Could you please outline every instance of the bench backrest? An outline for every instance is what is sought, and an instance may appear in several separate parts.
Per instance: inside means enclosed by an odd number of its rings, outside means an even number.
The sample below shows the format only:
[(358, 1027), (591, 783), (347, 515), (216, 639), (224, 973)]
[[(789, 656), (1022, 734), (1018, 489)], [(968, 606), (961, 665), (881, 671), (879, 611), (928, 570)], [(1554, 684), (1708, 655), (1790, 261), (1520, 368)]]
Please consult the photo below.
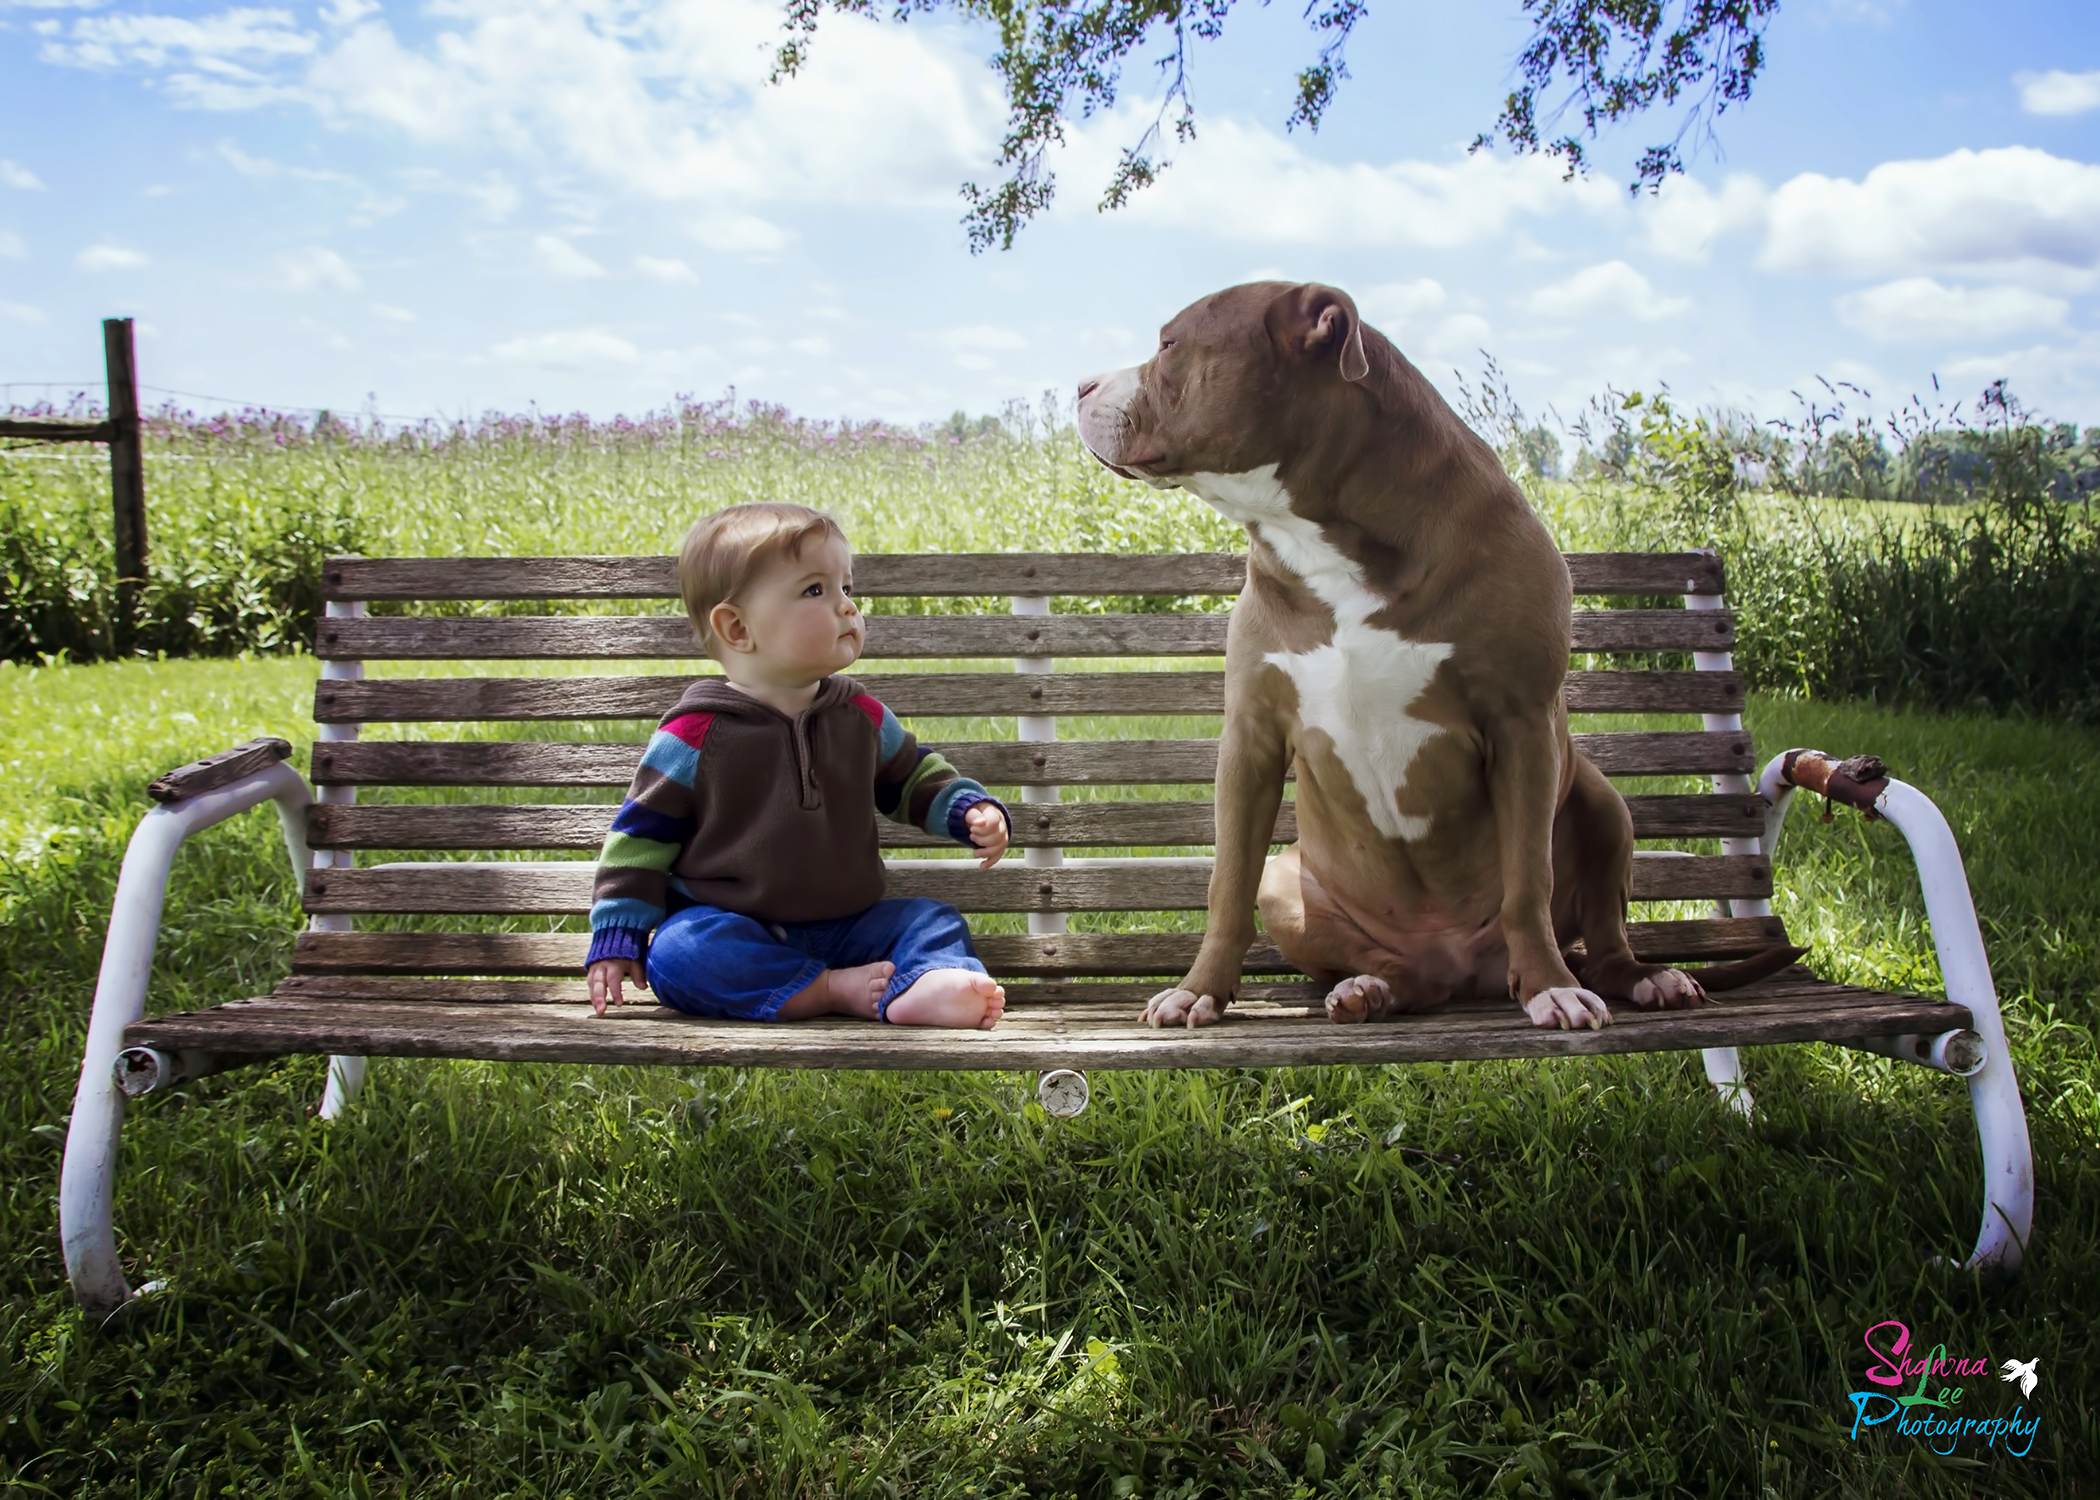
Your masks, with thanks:
[[(325, 569), (312, 779), (321, 790), (308, 835), (330, 864), (310, 877), (306, 908), (318, 918), (297, 949), (298, 974), (572, 976), (580, 970), (594, 853), (652, 726), (703, 663), (677, 600), (672, 558), (334, 559)], [(940, 743), (956, 766), (1009, 798), (1023, 850), (992, 872), (912, 852), (938, 841), (884, 822), (892, 892), (936, 896), (975, 914), (1029, 914), (978, 944), (990, 968), (1006, 977), (1175, 976), (1194, 952), (1194, 924), (1207, 896), (1214, 738), (1056, 738), (1059, 718), (1117, 722), (1221, 713), (1226, 614), (1215, 606), (1243, 585), (1241, 555), (861, 555), (854, 580), (864, 600), (918, 599), (938, 613), (871, 613), (861, 678), (902, 717), (1015, 719), (1018, 738)], [(1635, 900), (1714, 902), (1716, 917), (1635, 923), (1635, 948), (1652, 958), (1715, 959), (1755, 952), (1784, 937), (1769, 911), (1770, 865), (1753, 847), (1766, 810), (1747, 781), (1754, 768), (1718, 558), (1681, 554), (1569, 554), (1578, 596), (1682, 598), (1680, 608), (1576, 608), (1577, 658), (1606, 662), (1570, 673), (1567, 700), (1576, 715), (1688, 715), (1684, 727), (1580, 734), (1577, 743), (1609, 776), (1711, 778), (1713, 792), (1629, 796), (1643, 843), (1723, 839), (1722, 854), (1646, 851), (1635, 863)], [(672, 601), (669, 613), (576, 613), (578, 601), (657, 601)], [(451, 663), (450, 676), (367, 676), (375, 662)], [(628, 674), (547, 675), (544, 663), (629, 664)], [(442, 788), (457, 801), (386, 801), (375, 795), (396, 788)], [(1250, 974), (1290, 972), (1265, 943), (1250, 956)], [(432, 917), (476, 915), (478, 931), (433, 931)], [(1691, 655), (1689, 672), (1617, 660)], [(1187, 850), (1167, 856), (1099, 858), (1082, 850)], [(506, 738), (431, 738), (471, 724)], [(1146, 930), (1063, 932), (1068, 913), (1091, 926)], [(1280, 843), (1295, 836), (1288, 799), (1275, 832)], [(550, 803), (533, 788), (600, 800)], [(1176, 607), (1123, 613), (1138, 598)], [(935, 670), (882, 670), (906, 662), (937, 663)], [(351, 930), (382, 918), (395, 930)], [(467, 852), (511, 857), (462, 863)]]

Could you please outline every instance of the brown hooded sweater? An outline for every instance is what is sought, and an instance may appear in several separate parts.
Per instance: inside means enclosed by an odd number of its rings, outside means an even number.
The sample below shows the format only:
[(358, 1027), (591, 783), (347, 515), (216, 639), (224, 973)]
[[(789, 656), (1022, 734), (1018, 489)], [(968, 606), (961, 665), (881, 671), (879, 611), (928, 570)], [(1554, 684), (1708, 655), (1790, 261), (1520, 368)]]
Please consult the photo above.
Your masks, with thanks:
[(863, 911), (883, 897), (885, 884), (874, 813), (970, 844), (964, 816), (973, 805), (995, 799), (914, 738), (885, 706), (846, 677), (825, 678), (810, 706), (793, 719), (717, 678), (691, 684), (654, 734), (602, 850), (595, 879), (589, 963), (605, 958), (643, 958), (649, 935), (673, 907), (701, 904), (747, 915), (771, 925), (831, 920)]

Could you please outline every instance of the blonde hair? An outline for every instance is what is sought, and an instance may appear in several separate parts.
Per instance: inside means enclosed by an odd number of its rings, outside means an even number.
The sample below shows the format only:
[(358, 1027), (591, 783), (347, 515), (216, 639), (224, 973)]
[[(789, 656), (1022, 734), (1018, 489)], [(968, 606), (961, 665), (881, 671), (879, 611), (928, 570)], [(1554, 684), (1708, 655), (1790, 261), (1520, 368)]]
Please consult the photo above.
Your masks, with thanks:
[(678, 558), (678, 577), (681, 595), (704, 652), (716, 656), (718, 647), (709, 624), (710, 613), (721, 603), (734, 602), (763, 566), (778, 556), (798, 557), (813, 538), (847, 539), (833, 517), (805, 505), (787, 502), (757, 502), (730, 507), (702, 518), (688, 531)]

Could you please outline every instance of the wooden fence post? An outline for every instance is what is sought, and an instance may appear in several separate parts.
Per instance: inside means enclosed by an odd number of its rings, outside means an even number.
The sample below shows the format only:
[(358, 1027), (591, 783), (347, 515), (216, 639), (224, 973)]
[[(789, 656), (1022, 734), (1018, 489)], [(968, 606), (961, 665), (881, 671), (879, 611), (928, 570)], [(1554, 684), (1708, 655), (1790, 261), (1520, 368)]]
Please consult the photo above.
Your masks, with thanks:
[(125, 318), (103, 320), (108, 390), (109, 440), (114, 518), (114, 555), (117, 585), (116, 645), (120, 651), (128, 646), (136, 628), (140, 592), (145, 581), (148, 547), (140, 418), (132, 320)]

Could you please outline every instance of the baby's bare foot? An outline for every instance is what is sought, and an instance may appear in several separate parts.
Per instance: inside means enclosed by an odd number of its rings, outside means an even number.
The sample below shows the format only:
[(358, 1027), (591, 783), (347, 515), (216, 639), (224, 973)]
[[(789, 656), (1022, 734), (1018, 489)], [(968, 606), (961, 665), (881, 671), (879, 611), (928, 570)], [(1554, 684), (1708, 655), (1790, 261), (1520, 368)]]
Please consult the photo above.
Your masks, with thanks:
[(881, 998), (895, 972), (895, 964), (884, 961), (851, 968), (828, 970), (822, 981), (828, 988), (830, 1013), (872, 1020), (877, 1018)]
[(1005, 990), (984, 974), (959, 969), (929, 971), (887, 1004), (886, 1019), (894, 1024), (992, 1029), (1005, 1011)]

